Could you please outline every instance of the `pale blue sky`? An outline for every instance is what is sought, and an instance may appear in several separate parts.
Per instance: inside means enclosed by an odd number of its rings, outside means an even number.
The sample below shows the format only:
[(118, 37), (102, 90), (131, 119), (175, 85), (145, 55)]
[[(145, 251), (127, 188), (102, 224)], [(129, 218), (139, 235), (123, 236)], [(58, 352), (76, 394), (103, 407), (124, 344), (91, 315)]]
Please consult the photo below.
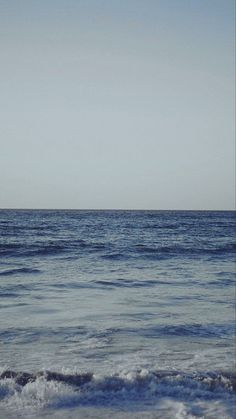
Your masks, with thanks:
[(0, 67), (1, 71), (0, 122), (0, 207), (29, 208), (104, 208), (147, 209), (234, 209), (234, 1), (226, 0), (0, 0)]

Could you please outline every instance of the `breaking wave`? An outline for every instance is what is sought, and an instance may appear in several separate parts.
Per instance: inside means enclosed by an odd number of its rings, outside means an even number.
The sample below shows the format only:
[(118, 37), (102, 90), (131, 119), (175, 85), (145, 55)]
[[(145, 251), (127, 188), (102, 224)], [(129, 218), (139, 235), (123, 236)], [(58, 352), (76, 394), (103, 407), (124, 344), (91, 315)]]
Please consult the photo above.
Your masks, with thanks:
[[(176, 371), (157, 371), (139, 370), (135, 372), (123, 372), (105, 376), (94, 374), (90, 372), (81, 374), (77, 373), (73, 374), (69, 374), (51, 371), (40, 371), (35, 373), (25, 372), (19, 372), (7, 369), (0, 374), (0, 398), (5, 399), (11, 397), (13, 390), (20, 395), (24, 386), (29, 390), (32, 386), (37, 393), (37, 385), (47, 387), (47, 383), (51, 382), (65, 386), (64, 389), (68, 391), (69, 386), (74, 393), (74, 403), (78, 405), (97, 404), (107, 405), (112, 399), (112, 403), (118, 403), (124, 400), (134, 400), (138, 399), (143, 401), (148, 400), (153, 402), (160, 397), (183, 398), (186, 400), (190, 400), (198, 398), (203, 399), (212, 400), (221, 398), (234, 397), (236, 386), (236, 374), (228, 372), (205, 372), (187, 373)], [(46, 398), (40, 402), (43, 404), (54, 403), (59, 403), (54, 396), (53, 400)], [(64, 397), (64, 402), (66, 405), (66, 400)]]

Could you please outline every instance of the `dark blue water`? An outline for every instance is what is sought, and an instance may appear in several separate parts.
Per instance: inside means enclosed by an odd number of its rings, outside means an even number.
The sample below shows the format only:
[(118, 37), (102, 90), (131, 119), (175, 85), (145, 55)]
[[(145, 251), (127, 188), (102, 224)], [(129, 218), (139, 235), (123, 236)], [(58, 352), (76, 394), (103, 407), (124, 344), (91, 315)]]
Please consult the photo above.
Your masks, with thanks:
[(0, 217), (0, 343), (1, 366), (0, 375), (0, 401), (5, 417), (111, 418), (153, 418), (234, 417), (235, 359), (235, 246), (236, 221), (234, 212), (192, 211), (82, 211), (0, 210)]

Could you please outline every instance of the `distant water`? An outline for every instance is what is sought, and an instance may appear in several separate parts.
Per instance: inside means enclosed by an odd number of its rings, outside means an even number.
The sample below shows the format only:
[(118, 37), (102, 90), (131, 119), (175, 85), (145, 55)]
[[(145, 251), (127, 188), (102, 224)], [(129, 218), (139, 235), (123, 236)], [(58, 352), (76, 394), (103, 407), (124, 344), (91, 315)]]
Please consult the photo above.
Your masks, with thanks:
[(236, 378), (235, 371), (235, 246), (236, 221), (234, 212), (146, 211), (78, 211), (0, 210), (0, 217), (0, 418), (7, 418), (137, 418), (234, 418)]

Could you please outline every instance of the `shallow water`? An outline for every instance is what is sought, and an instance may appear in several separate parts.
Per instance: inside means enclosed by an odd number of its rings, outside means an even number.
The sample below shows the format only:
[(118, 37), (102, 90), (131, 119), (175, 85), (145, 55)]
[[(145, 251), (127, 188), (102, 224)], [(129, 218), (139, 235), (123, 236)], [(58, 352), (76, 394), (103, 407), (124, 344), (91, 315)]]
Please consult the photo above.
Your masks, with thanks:
[[(234, 417), (235, 353), (235, 217), (234, 212), (120, 211), (28, 211), (0, 210), (0, 303), (0, 352), (1, 358), (0, 401), (5, 417), (20, 417), (107, 418), (112, 416), (119, 418)], [(92, 379), (81, 385), (77, 378), (89, 373)]]

